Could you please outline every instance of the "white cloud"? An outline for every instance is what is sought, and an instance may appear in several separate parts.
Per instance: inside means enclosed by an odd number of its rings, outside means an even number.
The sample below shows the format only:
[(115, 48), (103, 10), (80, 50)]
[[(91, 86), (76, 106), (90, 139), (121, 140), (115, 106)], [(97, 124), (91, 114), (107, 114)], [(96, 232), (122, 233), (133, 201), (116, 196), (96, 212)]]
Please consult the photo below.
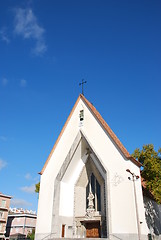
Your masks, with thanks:
[(0, 36), (1, 40), (7, 43), (7, 45), (10, 41), (9, 37), (7, 35), (7, 30), (4, 26), (0, 31)]
[(24, 79), (21, 79), (20, 82), (20, 86), (22, 87), (26, 87), (27, 83), (28, 82)]
[(5, 141), (7, 141), (7, 137), (3, 136), (0, 136), (0, 140)]
[(38, 55), (45, 52), (47, 48), (43, 41), (38, 41), (33, 51), (36, 55)]
[(0, 170), (6, 166), (7, 164), (7, 162), (2, 159), (0, 159)]
[(27, 173), (25, 176), (26, 179), (29, 180), (32, 178), (30, 173)]
[(27, 9), (17, 8), (15, 11), (15, 25), (14, 32), (18, 35), (22, 36), (25, 39), (33, 39), (36, 41), (36, 45), (34, 49), (33, 50), (34, 53), (38, 55), (43, 54), (47, 49), (44, 38), (44, 34), (45, 30), (38, 24), (37, 19), (32, 10), (33, 9)]
[(20, 207), (24, 208), (23, 207), (31, 206), (32, 204), (32, 203), (25, 201), (27, 200), (21, 199), (13, 199), (15, 198), (11, 199), (11, 204), (9, 204), (13, 207), (22, 208)]
[(32, 194), (33, 193), (35, 193), (35, 185), (34, 184), (30, 186), (25, 186), (20, 188), (21, 190), (21, 191)]
[(8, 79), (4, 78), (2, 80), (2, 85), (5, 86), (8, 84)]

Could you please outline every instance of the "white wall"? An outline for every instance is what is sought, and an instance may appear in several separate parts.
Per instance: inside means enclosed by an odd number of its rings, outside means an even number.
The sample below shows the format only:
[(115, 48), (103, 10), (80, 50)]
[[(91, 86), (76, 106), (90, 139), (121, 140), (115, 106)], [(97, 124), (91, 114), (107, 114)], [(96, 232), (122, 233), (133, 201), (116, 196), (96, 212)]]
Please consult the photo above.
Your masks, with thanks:
[[(129, 175), (126, 171), (126, 169), (129, 169), (136, 174), (140, 176), (140, 171), (138, 167), (133, 163), (129, 160), (126, 160), (125, 158), (116, 147), (89, 111), (88, 111), (86, 106), (84, 106), (85, 113), (83, 130), (88, 138), (89, 142), (93, 147), (104, 165), (105, 169), (107, 169), (109, 173), (109, 179), (110, 183), (108, 186), (110, 189), (109, 195), (110, 193), (110, 204), (109, 202), (111, 217), (111, 232), (116, 233), (137, 233), (136, 218), (136, 214), (134, 200), (133, 187), (133, 183), (127, 179)], [(143, 234), (147, 234), (148, 232), (146, 224), (145, 217), (143, 202), (141, 186), (140, 180), (136, 181), (137, 196), (139, 213), (140, 221), (143, 222), (141, 226), (141, 230)], [(114, 186), (114, 180), (116, 175), (120, 175), (121, 181), (117, 186)]]
[[(111, 225), (110, 231), (114, 233), (136, 233), (137, 231), (134, 200), (132, 181), (131, 183), (128, 179), (129, 174), (125, 171), (128, 168), (137, 175), (140, 175), (139, 168), (130, 161), (127, 161), (122, 155), (101, 127), (83, 102), (84, 101), (80, 100), (54, 152), (41, 178), (41, 185), (38, 210), (38, 215), (36, 233), (50, 233), (51, 231), (52, 212), (54, 191), (54, 181), (62, 165), (77, 134), (80, 129), (79, 125), (79, 116), (80, 110), (84, 109), (84, 120), (83, 125), (81, 128), (87, 137), (91, 145), (99, 157), (99, 159), (103, 162), (104, 168), (110, 172), (108, 182), (109, 199), (108, 206), (110, 207)], [(61, 183), (61, 196), (65, 196), (70, 192), (71, 196), (67, 198), (72, 201), (73, 195), (73, 185), (79, 172), (83, 166), (83, 162), (80, 158), (80, 149), (78, 149), (73, 162), (70, 167), (72, 168), (67, 172), (64, 178), (64, 183)], [(139, 213), (140, 219), (143, 223), (141, 227), (141, 231), (146, 234), (147, 230), (145, 221), (142, 194), (140, 180), (136, 184)], [(67, 210), (67, 205), (62, 198), (60, 203), (60, 207), (59, 211), (60, 215), (72, 216), (73, 203), (68, 203), (70, 207)], [(120, 176), (122, 180), (116, 187), (114, 181), (116, 175)], [(74, 172), (76, 175), (68, 174)]]
[(52, 212), (53, 205), (54, 189), (54, 182), (57, 175), (61, 167), (76, 136), (79, 130), (79, 113), (81, 108), (82, 110), (82, 105), (79, 101), (78, 106), (78, 108), (76, 108), (62, 136), (61, 137), (57, 146), (51, 157), (43, 174), (41, 177), (41, 184), (39, 196), (38, 210), (38, 214), (36, 230), (36, 234), (44, 233), (49, 234), (50, 234), (51, 230)]

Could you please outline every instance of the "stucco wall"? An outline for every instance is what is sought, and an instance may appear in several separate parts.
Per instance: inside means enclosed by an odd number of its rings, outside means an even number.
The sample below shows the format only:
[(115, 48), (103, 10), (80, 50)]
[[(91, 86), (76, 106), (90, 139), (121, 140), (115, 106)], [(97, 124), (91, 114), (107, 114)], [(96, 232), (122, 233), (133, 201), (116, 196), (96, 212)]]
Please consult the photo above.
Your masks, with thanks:
[[(137, 233), (136, 218), (136, 214), (134, 200), (133, 187), (133, 183), (127, 179), (129, 175), (126, 171), (126, 169), (129, 169), (136, 174), (140, 176), (140, 172), (139, 168), (130, 161), (126, 160), (124, 157), (110, 138), (100, 126), (96, 120), (88, 110), (87, 112), (87, 108), (85, 105), (85, 117), (83, 129), (88, 140), (95, 150), (99, 157), (103, 163), (104, 167), (108, 170), (109, 174), (110, 196), (110, 201), (111, 223), (111, 227), (110, 231), (116, 233)], [(143, 234), (148, 234), (146, 225), (144, 209), (140, 179), (136, 180), (137, 196), (137, 200), (139, 215), (139, 220), (143, 223), (140, 227)], [(115, 177), (117, 174), (120, 178), (120, 183), (115, 186)]]
[(79, 128), (79, 120), (78, 115), (74, 113), (77, 112), (78, 114), (79, 109), (76, 109), (73, 114), (65, 130), (65, 131), (61, 137), (59, 143), (51, 157), (43, 174), (41, 177), (40, 184), (40, 189), (38, 207), (37, 223), (36, 230), (36, 234), (40, 234), (41, 233), (45, 235), (43, 236), (50, 234), (51, 230), (52, 222), (52, 212), (54, 196), (54, 185), (55, 179), (61, 167), (76, 136), (78, 132)]
[[(41, 178), (41, 183), (39, 199), (36, 234), (47, 235), (51, 233), (52, 229), (52, 221), (54, 214), (53, 210), (54, 198), (54, 187), (55, 179), (80, 129), (84, 134), (87, 141), (93, 149), (104, 168), (108, 173), (107, 185), (108, 191), (108, 212), (110, 221), (109, 226), (109, 234), (115, 233), (116, 234), (124, 234), (128, 233), (137, 234), (136, 215), (134, 197), (133, 182), (128, 180), (129, 174), (125, 169), (129, 169), (136, 174), (140, 176), (139, 168), (133, 163), (125, 158), (120, 151), (100, 125), (81, 99), (80, 100), (64, 132), (61, 137), (57, 146), (51, 157)], [(83, 166), (84, 162), (81, 158), (82, 154), (81, 149), (78, 148), (73, 158), (73, 164), (69, 165), (69, 169), (64, 177), (64, 183), (61, 184), (60, 191), (61, 198), (59, 212), (60, 216), (69, 217), (73, 217), (73, 203), (72, 199), (74, 195), (74, 184)], [(140, 178), (135, 182), (137, 191), (137, 201), (139, 216), (139, 221), (143, 223), (140, 226), (141, 234), (147, 234), (148, 230), (146, 225)], [(79, 114), (82, 109), (84, 110), (84, 120), (81, 126), (79, 122)], [(64, 197), (68, 196), (68, 200)]]
[(85, 215), (86, 211), (86, 207), (84, 199), (86, 199), (86, 188), (77, 186), (76, 188), (75, 186), (75, 215), (76, 217), (83, 216)]

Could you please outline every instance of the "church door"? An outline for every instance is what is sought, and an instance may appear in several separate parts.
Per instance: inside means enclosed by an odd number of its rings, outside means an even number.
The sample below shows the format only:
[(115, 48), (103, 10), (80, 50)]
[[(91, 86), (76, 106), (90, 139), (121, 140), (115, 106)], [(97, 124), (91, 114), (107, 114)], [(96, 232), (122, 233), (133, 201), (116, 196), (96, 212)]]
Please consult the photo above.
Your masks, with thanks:
[(62, 237), (65, 237), (65, 225), (62, 225)]
[(100, 222), (89, 222), (87, 223), (86, 224), (86, 237), (89, 238), (99, 238), (100, 236)]

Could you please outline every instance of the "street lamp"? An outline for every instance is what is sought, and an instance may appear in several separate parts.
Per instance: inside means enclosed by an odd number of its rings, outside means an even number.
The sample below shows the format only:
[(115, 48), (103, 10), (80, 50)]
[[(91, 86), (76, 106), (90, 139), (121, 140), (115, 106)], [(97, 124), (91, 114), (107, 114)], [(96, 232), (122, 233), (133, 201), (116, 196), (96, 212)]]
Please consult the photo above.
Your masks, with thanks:
[(138, 235), (138, 239), (141, 240), (140, 231), (140, 226), (139, 215), (138, 210), (137, 199), (136, 192), (135, 181), (139, 179), (139, 176), (134, 174), (135, 173), (133, 173), (128, 169), (126, 169), (127, 172), (131, 174), (132, 178), (130, 177), (128, 177), (128, 179), (133, 181), (134, 195), (135, 200), (136, 214), (137, 221)]

